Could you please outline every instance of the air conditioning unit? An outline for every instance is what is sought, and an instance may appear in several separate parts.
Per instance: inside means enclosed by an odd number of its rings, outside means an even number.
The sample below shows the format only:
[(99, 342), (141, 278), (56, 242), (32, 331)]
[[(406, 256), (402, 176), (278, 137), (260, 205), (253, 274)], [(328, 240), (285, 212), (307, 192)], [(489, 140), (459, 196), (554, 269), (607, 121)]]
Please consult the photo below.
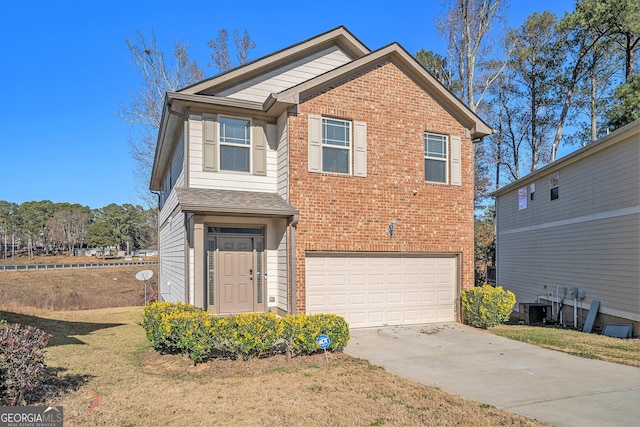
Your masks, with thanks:
[(519, 303), (519, 318), (520, 322), (526, 325), (538, 325), (545, 324), (551, 320), (551, 305), (546, 303)]

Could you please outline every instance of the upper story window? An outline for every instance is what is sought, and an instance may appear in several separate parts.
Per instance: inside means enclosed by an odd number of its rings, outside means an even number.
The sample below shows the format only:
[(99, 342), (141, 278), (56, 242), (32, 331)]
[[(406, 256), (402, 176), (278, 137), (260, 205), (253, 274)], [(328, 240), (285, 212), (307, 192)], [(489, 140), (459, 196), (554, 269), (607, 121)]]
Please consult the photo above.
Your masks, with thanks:
[(425, 181), (443, 183), (447, 183), (447, 136), (443, 135), (428, 133), (424, 133), (424, 153), (425, 175)]
[(258, 176), (267, 176), (267, 158), (269, 129), (273, 132), (271, 137), (275, 138), (275, 125), (269, 125), (264, 120), (223, 116), (211, 113), (202, 113), (202, 170), (209, 172), (243, 172)]
[(555, 173), (550, 176), (550, 199), (551, 201), (555, 200), (559, 198), (559, 173)]
[(219, 121), (220, 137), (220, 170), (246, 172), (250, 172), (251, 132), (251, 125), (250, 120), (227, 117), (220, 117)]
[(308, 113), (308, 171), (318, 173), (330, 173), (344, 175), (351, 175), (355, 177), (367, 177), (367, 123), (327, 117)]
[(350, 174), (350, 168), (351, 130), (351, 122), (337, 119), (323, 118), (322, 121), (322, 172)]
[(528, 198), (527, 191), (527, 187), (525, 186), (526, 187), (521, 187), (518, 191), (518, 206), (519, 210), (522, 210), (527, 208)]

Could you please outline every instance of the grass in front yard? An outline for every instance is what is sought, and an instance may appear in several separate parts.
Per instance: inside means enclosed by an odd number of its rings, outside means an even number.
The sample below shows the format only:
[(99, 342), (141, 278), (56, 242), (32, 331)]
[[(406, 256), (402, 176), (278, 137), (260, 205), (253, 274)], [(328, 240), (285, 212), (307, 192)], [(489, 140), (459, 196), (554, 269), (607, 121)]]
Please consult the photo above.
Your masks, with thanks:
[(640, 367), (640, 339), (622, 339), (593, 334), (589, 334), (574, 330), (570, 330), (547, 327), (540, 327), (517, 325), (499, 325), (488, 330), (494, 334), (551, 349), (561, 351), (578, 356)]
[[(135, 279), (135, 274), (141, 270), (150, 269), (157, 275), (157, 265), (150, 266), (139, 266), (41, 270), (0, 271), (0, 303), (6, 307), (31, 307), (50, 310), (71, 310), (142, 305), (144, 293), (144, 283)], [(155, 276), (151, 281), (155, 281)]]
[(136, 426), (159, 425), (167, 426), (256, 425), (300, 426), (305, 425), (510, 425), (526, 426), (541, 425), (535, 421), (474, 402), (395, 376), (362, 360), (340, 353), (330, 353), (328, 365), (323, 355), (291, 358), (284, 356), (246, 361), (216, 360), (194, 366), (190, 360), (181, 356), (160, 355), (150, 348), (140, 324), (142, 308), (138, 306), (78, 311), (46, 311), (30, 308), (26, 314), (0, 311), (0, 317), (16, 322), (37, 326), (55, 335), (47, 351), (47, 364), (64, 375), (84, 379), (83, 388), (45, 403), (64, 406), (65, 426), (87, 425)]

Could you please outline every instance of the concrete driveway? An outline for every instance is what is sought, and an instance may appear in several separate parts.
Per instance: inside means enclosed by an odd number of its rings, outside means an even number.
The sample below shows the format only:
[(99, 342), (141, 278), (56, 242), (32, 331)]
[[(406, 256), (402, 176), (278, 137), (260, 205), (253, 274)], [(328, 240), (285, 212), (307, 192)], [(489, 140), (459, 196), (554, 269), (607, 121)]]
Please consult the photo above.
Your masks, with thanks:
[(640, 426), (640, 368), (581, 358), (496, 336), (484, 331), (456, 323), (356, 329), (351, 331), (351, 339), (345, 351), (349, 355), (364, 359), (392, 373), (444, 391), (544, 422), (560, 426)]

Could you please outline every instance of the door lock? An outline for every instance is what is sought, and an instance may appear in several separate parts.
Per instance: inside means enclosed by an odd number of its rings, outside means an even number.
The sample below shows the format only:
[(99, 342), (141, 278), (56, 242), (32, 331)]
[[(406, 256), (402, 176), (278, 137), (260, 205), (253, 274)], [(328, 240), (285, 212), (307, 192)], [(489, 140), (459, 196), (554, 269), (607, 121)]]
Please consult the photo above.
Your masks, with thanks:
[(253, 269), (250, 269), (249, 272), (249, 279), (252, 280), (253, 280)]

